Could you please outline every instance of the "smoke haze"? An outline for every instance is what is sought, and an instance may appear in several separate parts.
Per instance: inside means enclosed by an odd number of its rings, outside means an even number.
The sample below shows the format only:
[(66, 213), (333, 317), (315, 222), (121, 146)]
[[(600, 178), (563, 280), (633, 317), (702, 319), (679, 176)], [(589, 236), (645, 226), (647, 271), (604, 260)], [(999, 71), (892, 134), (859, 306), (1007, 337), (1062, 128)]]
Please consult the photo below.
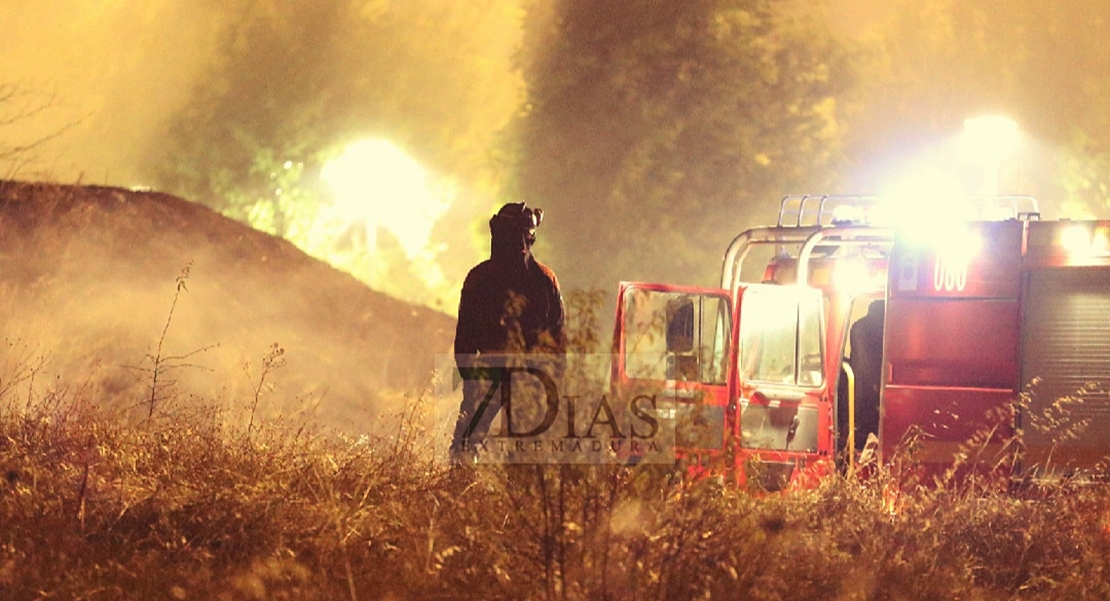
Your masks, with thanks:
[(0, 83), (19, 87), (29, 105), (42, 108), (41, 114), (0, 129), (1, 148), (30, 143), (57, 134), (53, 139), (22, 158), (24, 162), (3, 167), (23, 178), (131, 186), (151, 183), (143, 168), (171, 119), (188, 102), (197, 78), (211, 62), (217, 28), (212, 28), (217, 3), (152, 0), (148, 2), (88, 2), (69, 0), (47, 3), (17, 0), (0, 8), (0, 27), (4, 32), (4, 51), (0, 55)]
[[(0, 339), (0, 382), (13, 377), (13, 357), (43, 358), (40, 385), (74, 387), (72, 394), (112, 405), (113, 409), (142, 415), (153, 393), (159, 402), (214, 403), (236, 422), (261, 388), (259, 416), (285, 415), (337, 428), (353, 435), (375, 432), (389, 416), (397, 415), (429, 385), (436, 355), (449, 352), (454, 321), (449, 317), (377, 294), (346, 275), (308, 257), (285, 241), (258, 232), (200, 206), (166, 195), (97, 187), (0, 184)], [(263, 378), (263, 360), (276, 343), (284, 350), (284, 366)], [(451, 409), (424, 405), (431, 423), (441, 425)], [(161, 357), (161, 376), (154, 377), (155, 357)]]
[[(263, 198), (276, 193), (265, 171), (252, 164), (261, 148), (278, 164), (289, 159), (306, 166), (300, 185), (314, 194), (321, 166), (353, 141), (385, 138), (458, 192), (432, 228), (424, 254), (386, 227), (360, 234), (375, 247), (354, 250), (388, 283), (414, 291), (407, 300), (425, 299), (429, 272), (444, 282), (433, 307), (451, 313), (465, 271), (486, 253), (485, 219), (500, 201), (522, 198), (550, 210), (536, 254), (552, 262), (564, 282), (597, 285), (611, 294), (618, 280), (689, 278), (710, 285), (725, 243), (743, 226), (769, 221), (781, 194), (812, 192), (873, 194), (909, 164), (947, 147), (968, 116), (994, 111), (1012, 116), (1023, 128), (1025, 147), (1005, 167), (1006, 192), (1037, 193), (1049, 216), (1106, 213), (1110, 158), (1110, 52), (1100, 39), (1110, 8), (1099, 2), (906, 0), (801, 0), (766, 5), (791, 7), (829, 25), (858, 68), (851, 78), (820, 63), (803, 76), (828, 79), (807, 108), (826, 118), (820, 131), (790, 130), (792, 98), (752, 98), (751, 78), (726, 82), (722, 99), (783, 106), (783, 125), (754, 122), (753, 147), (733, 148), (715, 125), (735, 117), (735, 104), (691, 110), (676, 127), (663, 94), (687, 66), (660, 75), (632, 62), (625, 73), (604, 59), (681, 58), (648, 48), (642, 56), (617, 44), (593, 56), (588, 42), (614, 30), (616, 10), (577, 1), (437, 0), (293, 1), (279, 5), (248, 0), (8, 1), (0, 11), (0, 88), (13, 85), (32, 114), (4, 125), (11, 104), (0, 105), (0, 174), (26, 179), (126, 186), (151, 185), (197, 202), (219, 202), (212, 180), (250, 180), (235, 190)], [(608, 111), (617, 97), (662, 99), (642, 124), (647, 136), (697, 130), (635, 166), (648, 186), (671, 177), (680, 184), (659, 186), (651, 205), (616, 157), (644, 140)], [(505, 129), (514, 116), (532, 117), (544, 106), (530, 104), (536, 91), (565, 83), (560, 77), (584, 79), (569, 97), (565, 119), (539, 125), (529, 147)], [(566, 48), (554, 65), (600, 65), (595, 80), (583, 77), (582, 66), (520, 73), (520, 67), (561, 42)], [(534, 158), (531, 181), (511, 181), (512, 152)], [(648, 46), (673, 35), (666, 18), (655, 18), (653, 38), (624, 33)], [(709, 191), (729, 200), (729, 212), (691, 209)], [(653, 254), (622, 252), (621, 237), (653, 240)], [(175, 160), (195, 170), (192, 188), (175, 189)], [(561, 40), (556, 26), (577, 6), (575, 39)], [(590, 96), (595, 82), (624, 81), (612, 98)], [(697, 4), (705, 10), (759, 7), (764, 3), (722, 2)], [(614, 215), (621, 221), (616, 243), (598, 243)], [(704, 87), (682, 87), (687, 107), (705, 100)], [(29, 152), (4, 157), (7, 149), (47, 139)], [(622, 115), (641, 115), (644, 107), (631, 102)], [(816, 64), (832, 58), (804, 47)], [(642, 89), (629, 83), (650, 72)], [(561, 144), (552, 160), (542, 153)]]

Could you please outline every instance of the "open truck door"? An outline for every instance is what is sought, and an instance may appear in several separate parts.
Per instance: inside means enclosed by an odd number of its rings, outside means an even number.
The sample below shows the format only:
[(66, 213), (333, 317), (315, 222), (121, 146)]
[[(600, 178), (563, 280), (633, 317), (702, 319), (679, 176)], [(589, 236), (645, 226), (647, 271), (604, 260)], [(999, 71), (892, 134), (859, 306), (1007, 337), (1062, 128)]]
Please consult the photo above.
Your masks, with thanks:
[[(837, 455), (850, 437), (855, 410), (838, 395), (851, 316), (857, 303), (881, 301), (886, 285), (887, 249), (893, 234), (887, 229), (869, 225), (867, 217), (877, 204), (874, 197), (803, 196), (783, 198), (776, 225), (750, 228), (737, 235), (726, 249), (719, 289), (623, 282), (619, 291), (611, 376), (613, 394), (634, 399), (640, 394), (659, 401), (662, 426), (674, 429), (675, 455), (695, 472), (729, 473), (739, 481), (757, 480), (765, 490), (775, 490), (833, 470)], [(838, 423), (843, 411), (846, 425)]]
[(767, 490), (776, 490), (809, 474), (819, 475), (832, 469), (842, 428), (837, 429), (837, 396), (850, 304), (860, 293), (880, 298), (885, 287), (886, 249), (892, 233), (851, 220), (836, 221), (837, 208), (853, 209), (860, 216), (875, 203), (871, 197), (784, 197), (777, 225), (747, 229), (735, 237), (726, 250), (719, 289), (639, 283), (622, 283), (619, 293), (612, 374), (613, 393), (627, 396), (652, 391), (665, 401), (666, 426), (675, 428), (676, 456), (697, 472), (729, 473), (739, 481), (756, 480)]
[(826, 360), (823, 299), (821, 290), (807, 286), (767, 284), (751, 284), (738, 287), (739, 308), (738, 399), (740, 417), (735, 434), (739, 443), (735, 459), (737, 472), (742, 481), (757, 482), (764, 490), (779, 490), (802, 474), (815, 468), (822, 474), (830, 470), (833, 451), (833, 406)]
[(732, 304), (726, 290), (642, 283), (622, 282), (619, 290), (613, 348), (611, 385), (614, 396), (625, 400), (621, 406), (638, 397), (650, 400), (655, 409), (659, 427), (673, 436), (676, 459), (705, 464), (724, 451), (729, 423), (729, 365), (732, 357), (733, 323)]

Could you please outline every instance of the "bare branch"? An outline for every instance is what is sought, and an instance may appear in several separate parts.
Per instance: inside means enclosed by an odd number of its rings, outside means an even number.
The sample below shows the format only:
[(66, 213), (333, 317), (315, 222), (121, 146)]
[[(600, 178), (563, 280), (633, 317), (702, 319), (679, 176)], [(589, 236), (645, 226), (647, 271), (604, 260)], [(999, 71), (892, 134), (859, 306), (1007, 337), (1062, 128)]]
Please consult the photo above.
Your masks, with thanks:
[(0, 83), (0, 160), (9, 164), (6, 175), (9, 178), (33, 161), (33, 152), (79, 125), (80, 119), (65, 123), (31, 141), (14, 143), (4, 141), (5, 135), (4, 128), (10, 128), (43, 117), (49, 110), (58, 107), (56, 92), (32, 92), (19, 84), (9, 83)]

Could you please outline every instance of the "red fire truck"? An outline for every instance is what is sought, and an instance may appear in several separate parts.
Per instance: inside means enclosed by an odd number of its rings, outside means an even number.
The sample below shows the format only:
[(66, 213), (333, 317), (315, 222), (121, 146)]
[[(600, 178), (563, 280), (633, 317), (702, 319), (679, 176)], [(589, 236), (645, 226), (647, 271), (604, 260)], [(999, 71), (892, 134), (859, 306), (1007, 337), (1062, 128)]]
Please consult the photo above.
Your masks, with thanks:
[(1003, 466), (1016, 478), (1044, 479), (1076, 474), (1097, 475), (1110, 452), (1110, 221), (1041, 221), (1033, 211), (1011, 219), (957, 224), (944, 239), (933, 242), (909, 236), (897, 236), (891, 252), (883, 359), (881, 444), (884, 457), (893, 457), (896, 447), (910, 435), (917, 441), (915, 459), (926, 467), (940, 468), (960, 458), (987, 466)]
[(873, 197), (808, 196), (783, 198), (776, 225), (751, 229), (737, 236), (726, 252), (719, 289), (625, 282), (619, 288), (611, 379), (615, 395), (656, 395), (661, 421), (675, 428), (677, 457), (693, 471), (721, 471), (771, 490), (810, 482), (853, 460), (873, 435), (881, 458), (888, 461), (909, 441), (915, 465), (934, 472), (970, 455), (994, 466), (1020, 440), (1017, 475), (1038, 477), (1094, 467), (1110, 452), (1110, 436), (1101, 432), (1110, 418), (1110, 260), (1110, 222), (1039, 221), (1035, 200), (1025, 197), (972, 199), (980, 217), (931, 228), (932, 237), (913, 234), (913, 230), (877, 225), (890, 200)]

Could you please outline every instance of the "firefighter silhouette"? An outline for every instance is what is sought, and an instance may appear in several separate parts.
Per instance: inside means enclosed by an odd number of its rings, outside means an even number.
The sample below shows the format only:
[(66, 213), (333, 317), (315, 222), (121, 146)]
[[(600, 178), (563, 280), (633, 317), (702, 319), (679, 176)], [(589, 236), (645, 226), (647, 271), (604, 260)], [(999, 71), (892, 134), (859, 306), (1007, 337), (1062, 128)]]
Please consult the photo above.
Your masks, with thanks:
[(868, 434), (877, 434), (879, 426), (879, 394), (881, 379), (883, 336), (884, 300), (874, 300), (870, 304), (866, 315), (854, 323), (849, 332), (851, 351), (848, 362), (852, 369), (855, 377), (856, 436), (855, 441), (856, 451), (862, 450), (867, 440)]
[[(490, 219), (491, 257), (471, 269), (464, 281), (460, 298), (454, 348), (456, 367), (472, 366), (482, 355), (499, 355), (525, 353), (549, 353), (559, 356), (565, 354), (564, 308), (558, 281), (553, 271), (533, 257), (531, 250), (536, 238), (535, 232), (542, 220), (543, 210), (529, 208), (523, 202), (506, 204)], [(500, 409), (496, 396), (483, 407), (483, 383), (463, 376), (463, 396), (450, 448), (451, 460), (457, 463), (473, 462), (476, 448), (486, 437), (493, 421)]]

